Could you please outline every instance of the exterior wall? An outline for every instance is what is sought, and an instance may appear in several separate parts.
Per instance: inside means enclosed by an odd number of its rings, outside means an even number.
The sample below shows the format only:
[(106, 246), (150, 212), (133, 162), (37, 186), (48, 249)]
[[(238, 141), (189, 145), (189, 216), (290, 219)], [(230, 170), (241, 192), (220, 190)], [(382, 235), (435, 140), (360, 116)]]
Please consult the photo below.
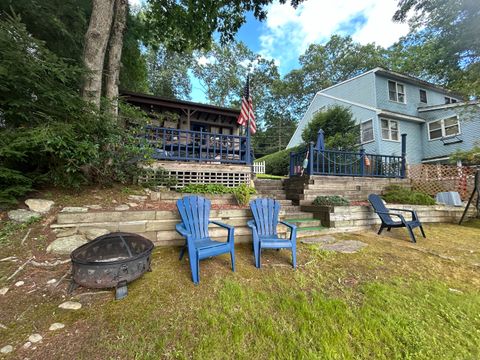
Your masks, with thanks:
[[(350, 104), (349, 103), (333, 99), (317, 94), (299, 124), (287, 147), (290, 148), (301, 144), (303, 141), (301, 136), (304, 128), (306, 127), (313, 117), (316, 112), (325, 107), (326, 108), (337, 105), (346, 107), (350, 109), (357, 124), (370, 119), (374, 119), (376, 116), (376, 112), (372, 110), (358, 106)], [(371, 142), (365, 145), (366, 151), (374, 153), (378, 152), (377, 146), (376, 142)]]
[[(389, 77), (382, 75), (376, 74), (375, 82), (376, 92), (376, 107), (382, 109), (400, 113), (413, 116), (419, 116), (417, 109), (421, 107), (445, 104), (445, 96), (442, 92), (427, 88), (401, 80), (399, 80), (394, 77)], [(405, 86), (406, 100), (406, 104), (396, 102), (389, 100), (388, 80), (392, 80), (402, 84)], [(427, 94), (427, 104), (420, 102), (419, 90), (421, 89), (426, 90)]]
[(372, 107), (376, 107), (375, 88), (375, 74), (372, 72), (368, 72), (362, 75), (322, 91), (324, 93), (342, 99), (348, 99), (349, 101)]
[[(423, 112), (421, 113), (427, 122), (422, 126), (423, 158), (429, 158), (445, 156), (449, 155), (457, 150), (467, 150), (471, 149), (476, 145), (480, 145), (480, 106), (469, 106), (467, 107), (460, 107)], [(428, 123), (440, 119), (445, 118), (456, 115), (459, 117), (460, 130), (460, 134), (456, 137), (463, 142), (453, 144), (445, 145), (441, 139), (431, 140), (428, 139)]]
[[(423, 124), (412, 122), (411, 121), (397, 120), (399, 125), (399, 134), (406, 133), (407, 135), (406, 151), (407, 155), (407, 164), (415, 164), (420, 163), (423, 157), (422, 128)], [(376, 127), (378, 131), (376, 134), (376, 141), (378, 144), (379, 154), (401, 156), (401, 138), (397, 141), (383, 140), (381, 134), (381, 117), (377, 117)]]

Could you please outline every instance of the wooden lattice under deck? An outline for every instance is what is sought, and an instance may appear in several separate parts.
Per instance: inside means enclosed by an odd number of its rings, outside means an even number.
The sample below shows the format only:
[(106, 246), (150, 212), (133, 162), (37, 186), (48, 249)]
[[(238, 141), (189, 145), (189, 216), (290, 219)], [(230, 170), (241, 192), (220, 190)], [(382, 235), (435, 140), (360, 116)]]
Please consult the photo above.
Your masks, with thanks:
[[(180, 188), (190, 184), (221, 184), (229, 187), (233, 187), (242, 184), (250, 185), (251, 179), (251, 167), (242, 165), (233, 165), (213, 163), (174, 162), (156, 162), (146, 167), (153, 170), (149, 174), (144, 177), (139, 179), (140, 182), (145, 182), (153, 180), (158, 176), (167, 176), (176, 180), (176, 184), (170, 188)], [(164, 171), (162, 175), (162, 170)]]
[(412, 184), (412, 189), (425, 192), (433, 196), (440, 192), (451, 191), (459, 192), (462, 200), (467, 200), (473, 190), (475, 173), (476, 169), (474, 167), (436, 164), (416, 164), (408, 167), (408, 176)]

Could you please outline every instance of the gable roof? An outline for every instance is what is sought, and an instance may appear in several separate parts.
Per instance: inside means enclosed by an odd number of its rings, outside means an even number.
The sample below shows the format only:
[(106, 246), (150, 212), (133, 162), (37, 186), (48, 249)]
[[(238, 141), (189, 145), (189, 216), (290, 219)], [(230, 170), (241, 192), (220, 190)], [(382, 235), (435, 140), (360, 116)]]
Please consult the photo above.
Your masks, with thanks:
[(377, 67), (361, 74), (340, 82), (329, 87), (318, 91), (321, 93), (354, 80), (372, 73), (381, 75), (420, 86), (420, 87), (432, 89), (441, 93), (463, 100), (463, 96), (461, 94), (451, 91), (440, 86), (434, 84), (414, 77), (390, 70), (381, 67)]

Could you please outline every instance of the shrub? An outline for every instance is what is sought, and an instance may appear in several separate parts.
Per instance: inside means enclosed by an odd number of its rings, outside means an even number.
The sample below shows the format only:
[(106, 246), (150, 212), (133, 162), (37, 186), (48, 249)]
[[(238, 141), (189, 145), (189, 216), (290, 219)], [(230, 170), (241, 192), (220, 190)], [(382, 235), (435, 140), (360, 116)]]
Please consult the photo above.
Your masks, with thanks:
[(341, 196), (335, 195), (331, 195), (333, 196), (317, 196), (313, 202), (314, 206), (347, 206), (351, 204), (348, 200)]
[(429, 195), (423, 192), (417, 191), (411, 191), (410, 189), (397, 185), (391, 185), (386, 187), (382, 197), (386, 202), (391, 203), (405, 204), (418, 205), (435, 205), (435, 200)]
[(256, 194), (256, 190), (255, 189), (244, 184), (242, 184), (236, 187), (229, 187), (219, 184), (190, 184), (178, 190), (179, 192), (186, 193), (190, 193), (211, 194), (215, 195), (222, 194), (233, 194), (239, 205), (248, 205), (251, 195)]
[(93, 182), (106, 184), (116, 181), (124, 183), (132, 182), (137, 170), (137, 162), (148, 157), (147, 147), (141, 147), (135, 129), (126, 131), (112, 117), (97, 110), (83, 100), (78, 93), (78, 84), (83, 74), (83, 69), (59, 58), (47, 49), (44, 43), (31, 36), (17, 17), (0, 17), (0, 48), (2, 52), (0, 60), (0, 205), (14, 205), (17, 199), (39, 185), (46, 184), (68, 187), (74, 187)]
[(247, 186), (244, 184), (242, 184), (234, 188), (233, 192), (238, 204), (238, 205), (245, 206), (249, 204), (250, 199), (251, 195), (256, 193), (255, 189)]
[(281, 176), (285, 176), (289, 174), (290, 158), (290, 154), (292, 151), (295, 152), (305, 148), (305, 146), (300, 146), (291, 148), (279, 151), (265, 156), (255, 160), (259, 162), (265, 161), (265, 170), (266, 174)]

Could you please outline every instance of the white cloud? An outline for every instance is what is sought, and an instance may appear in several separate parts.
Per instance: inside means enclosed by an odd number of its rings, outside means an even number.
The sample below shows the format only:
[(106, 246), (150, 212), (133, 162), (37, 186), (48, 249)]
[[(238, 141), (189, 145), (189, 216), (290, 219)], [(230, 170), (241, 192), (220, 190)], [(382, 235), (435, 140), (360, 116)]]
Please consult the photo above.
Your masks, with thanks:
[(141, 0), (128, 0), (129, 4), (134, 7), (137, 7), (141, 5), (145, 1)]
[(203, 66), (210, 64), (214, 64), (216, 61), (216, 60), (213, 56), (209, 56), (208, 58), (204, 55), (201, 56), (195, 59), (198, 65)]
[[(265, 24), (265, 31), (260, 37), (261, 53), (264, 57), (277, 59), (284, 65), (296, 60), (306, 49), (312, 43), (322, 43), (328, 40), (332, 34), (338, 33), (345, 34), (351, 34), (354, 40), (364, 44), (373, 42), (386, 47), (390, 46), (401, 36), (405, 35), (408, 31), (408, 24), (393, 23), (391, 19), (395, 11), (397, 4), (397, 0), (337, 0), (333, 3), (322, 0), (306, 0), (297, 9), (293, 9), (288, 3), (283, 5), (276, 2), (270, 6)], [(365, 22), (356, 23), (352, 29), (347, 26), (349, 22), (359, 16), (364, 17)]]

